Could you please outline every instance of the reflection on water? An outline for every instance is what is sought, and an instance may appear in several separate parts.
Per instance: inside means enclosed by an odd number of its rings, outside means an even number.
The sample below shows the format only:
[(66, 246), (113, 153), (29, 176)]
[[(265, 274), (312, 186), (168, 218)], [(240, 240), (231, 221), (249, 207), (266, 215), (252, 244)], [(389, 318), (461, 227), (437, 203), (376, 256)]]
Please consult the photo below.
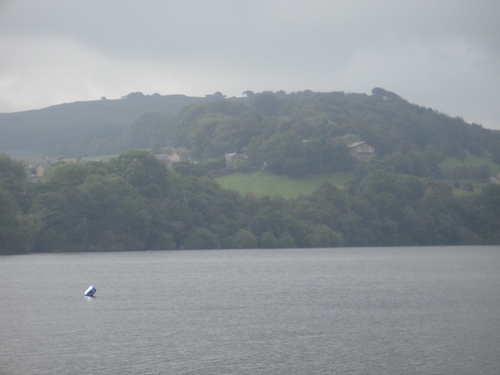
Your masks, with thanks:
[[(500, 368), (500, 252), (498, 247), (430, 248), (198, 251), (31, 255), (0, 258), (0, 278), (3, 292), (0, 308), (0, 374), (319, 374), (499, 374)], [(99, 297), (84, 297), (81, 292), (90, 284), (99, 286)]]

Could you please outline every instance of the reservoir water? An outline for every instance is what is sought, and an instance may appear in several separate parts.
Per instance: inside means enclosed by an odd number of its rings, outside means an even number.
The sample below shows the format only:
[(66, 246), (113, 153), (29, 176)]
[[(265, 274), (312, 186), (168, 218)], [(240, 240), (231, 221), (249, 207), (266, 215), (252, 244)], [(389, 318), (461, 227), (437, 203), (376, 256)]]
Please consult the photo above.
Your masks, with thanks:
[[(0, 257), (0, 375), (59, 374), (429, 374), (500, 374), (500, 247), (478, 247), (246, 250), (182, 251), (111, 253), (45, 254)], [(96, 298), (86, 298), (83, 294), (90, 284), (97, 288)]]

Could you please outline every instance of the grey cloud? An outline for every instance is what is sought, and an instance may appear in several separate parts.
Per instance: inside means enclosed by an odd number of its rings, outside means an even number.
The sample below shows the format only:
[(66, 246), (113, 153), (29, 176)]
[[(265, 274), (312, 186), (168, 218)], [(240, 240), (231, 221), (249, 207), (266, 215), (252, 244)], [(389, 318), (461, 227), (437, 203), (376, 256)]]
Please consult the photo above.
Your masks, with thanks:
[[(463, 0), (417, 1), (384, 0), (376, 1), (291, 1), (279, 0), (233, 1), (135, 1), (125, 0), (87, 1), (57, 0), (18, 0), (4, 2), (0, 8), (0, 37), (26, 38), (36, 36), (46, 40), (72, 40), (90, 53), (99, 55), (116, 65), (116, 71), (131, 72), (126, 63), (136, 64), (146, 77), (157, 76), (157, 85), (145, 81), (143, 91), (161, 84), (185, 91), (181, 93), (201, 95), (219, 90), (234, 96), (245, 90), (286, 90), (355, 91), (368, 92), (375, 86), (384, 87), (411, 101), (441, 110), (451, 115), (464, 116), (466, 120), (500, 127), (500, 110), (495, 108), (500, 98), (500, 92), (495, 83), (500, 81), (500, 22), (500, 2)], [(110, 90), (127, 85), (115, 85), (111, 82), (101, 84)]]

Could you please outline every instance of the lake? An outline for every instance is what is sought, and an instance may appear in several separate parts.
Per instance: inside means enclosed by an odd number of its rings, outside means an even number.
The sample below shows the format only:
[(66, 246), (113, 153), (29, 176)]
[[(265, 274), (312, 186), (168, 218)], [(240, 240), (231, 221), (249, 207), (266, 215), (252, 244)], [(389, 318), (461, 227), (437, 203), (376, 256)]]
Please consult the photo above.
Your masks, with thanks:
[[(0, 311), (0, 374), (309, 374), (500, 374), (500, 246), (471, 246), (459, 247), (315, 249), (178, 251), (58, 254), (41, 254), (0, 257), (1, 302)], [(96, 298), (85, 298), (83, 293), (92, 284), (97, 288)]]

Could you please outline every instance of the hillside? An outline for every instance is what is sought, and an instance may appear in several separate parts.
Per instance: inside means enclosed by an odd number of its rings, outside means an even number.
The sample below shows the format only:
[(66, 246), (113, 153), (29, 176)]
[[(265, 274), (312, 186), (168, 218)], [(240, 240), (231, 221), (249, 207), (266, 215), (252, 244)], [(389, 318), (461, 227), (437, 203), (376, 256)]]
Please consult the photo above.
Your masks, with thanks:
[(68, 127), (89, 124), (108, 124), (115, 125), (124, 124), (129, 124), (135, 119), (148, 112), (155, 112), (173, 115), (177, 114), (179, 110), (188, 105), (202, 101), (205, 98), (189, 97), (182, 95), (173, 95), (163, 96), (153, 96), (125, 97), (121, 99), (105, 99), (61, 104), (37, 110), (33, 110), (14, 113), (0, 113), (0, 125), (4, 126), (12, 124), (41, 127), (48, 126), (66, 126)]
[[(476, 124), (469, 124), (460, 118), (447, 116), (433, 109), (412, 104), (395, 94), (380, 88), (374, 88), (371, 95), (339, 92), (322, 93), (307, 91), (289, 93), (281, 92), (245, 92), (246, 98), (226, 98), (219, 93), (201, 98), (192, 98), (180, 95), (166, 96), (132, 93), (119, 100), (105, 100), (64, 104), (40, 110), (0, 115), (0, 152), (18, 151), (64, 157), (81, 157), (106, 154), (114, 154), (131, 149), (149, 149), (156, 153), (166, 153), (173, 147), (184, 147), (191, 151), (192, 158), (212, 168), (221, 167), (225, 153), (246, 153), (248, 157), (246, 165), (238, 164), (236, 168), (258, 169), (264, 168), (271, 173), (295, 178), (310, 174), (323, 174), (356, 171), (358, 179), (373, 169), (384, 169), (420, 177), (442, 177), (442, 162), (446, 159), (464, 162), (468, 154), (486, 160), (487, 167), (470, 167), (466, 173), (454, 170), (453, 163), (446, 171), (448, 179), (469, 175), (485, 179), (491, 177), (500, 161), (500, 134)], [(364, 141), (374, 148), (376, 158), (367, 163), (352, 158), (346, 145), (356, 141)]]
[(295, 198), (301, 195), (310, 195), (323, 184), (328, 183), (335, 185), (342, 188), (350, 179), (354, 178), (354, 173), (344, 173), (316, 176), (308, 176), (307, 178), (295, 179), (285, 177), (259, 171), (257, 172), (243, 174), (237, 173), (217, 178), (216, 181), (220, 184), (222, 188), (233, 190), (238, 192), (243, 196), (248, 193), (260, 198), (268, 196), (269, 197)]
[(197, 97), (190, 97), (183, 95), (172, 95), (162, 96), (158, 94), (146, 95), (139, 93), (132, 93), (120, 99), (115, 100), (105, 99), (61, 104), (42, 109), (11, 113), (0, 113), (0, 152), (17, 152), (44, 153), (50, 156), (57, 156), (58, 149), (69, 156), (85, 155), (92, 154), (92, 143), (104, 142), (111, 145), (119, 141), (130, 125), (136, 120), (147, 113), (156, 113), (165, 116), (174, 116), (183, 108), (188, 105), (201, 102), (208, 99)]
[[(299, 92), (290, 94), (265, 92), (257, 94), (249, 93), (247, 103), (232, 103), (225, 101), (208, 102), (187, 107), (169, 121), (162, 131), (156, 131), (155, 141), (160, 143), (186, 147), (191, 150), (193, 157), (208, 164), (229, 152), (245, 153), (248, 157), (246, 165), (234, 165), (236, 169), (264, 169), (269, 172), (294, 178), (312, 174), (323, 174), (356, 171), (357, 178), (364, 178), (371, 170), (379, 169), (423, 177), (468, 179), (467, 175), (486, 180), (493, 175), (500, 163), (500, 135), (477, 124), (469, 124), (460, 118), (453, 118), (432, 109), (409, 103), (395, 94), (376, 87), (370, 95), (360, 94)], [(375, 149), (375, 158), (362, 160), (350, 157), (346, 144), (357, 141), (364, 141)], [(481, 165), (467, 165), (467, 173), (456, 171), (472, 154)], [(447, 159), (456, 160), (458, 164), (441, 164)], [(144, 123), (136, 129), (148, 129), (148, 124)], [(445, 166), (447, 176), (442, 175)]]

